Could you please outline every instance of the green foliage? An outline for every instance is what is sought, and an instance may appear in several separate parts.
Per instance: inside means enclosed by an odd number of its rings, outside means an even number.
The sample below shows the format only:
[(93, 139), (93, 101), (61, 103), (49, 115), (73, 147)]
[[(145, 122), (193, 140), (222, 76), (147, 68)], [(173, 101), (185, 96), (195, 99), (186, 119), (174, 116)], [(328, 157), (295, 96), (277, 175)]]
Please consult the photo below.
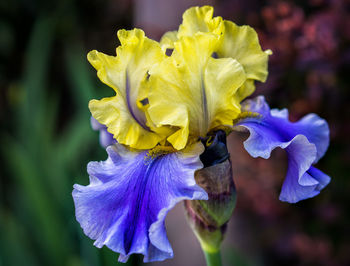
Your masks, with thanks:
[[(0, 145), (1, 159), (7, 177), (1, 182), (6, 182), (7, 190), (3, 192), (0, 208), (0, 265), (54, 265), (80, 266), (119, 265), (116, 254), (104, 248), (99, 250), (93, 246), (93, 241), (84, 235), (74, 215), (74, 205), (71, 195), (73, 183), (87, 183), (86, 163), (95, 155), (103, 154), (103, 150), (99, 148), (97, 133), (90, 128), (90, 116), (87, 106), (89, 100), (97, 97), (95, 87), (87, 61), (83, 45), (74, 38), (64, 41), (64, 51), (62, 77), (66, 80), (70, 99), (66, 99), (59, 86), (53, 83), (52, 72), (57, 42), (56, 30), (60, 24), (58, 16), (44, 16), (39, 15), (34, 23), (26, 49), (23, 70), (17, 90), (21, 91), (22, 97), (15, 102), (14, 110), (7, 119), (11, 121), (11, 127), (1, 133)], [(131, 259), (127, 265), (135, 265), (137, 259)], [(62, 115), (62, 109), (67, 109), (69, 114)], [(98, 158), (104, 160), (104, 154)]]

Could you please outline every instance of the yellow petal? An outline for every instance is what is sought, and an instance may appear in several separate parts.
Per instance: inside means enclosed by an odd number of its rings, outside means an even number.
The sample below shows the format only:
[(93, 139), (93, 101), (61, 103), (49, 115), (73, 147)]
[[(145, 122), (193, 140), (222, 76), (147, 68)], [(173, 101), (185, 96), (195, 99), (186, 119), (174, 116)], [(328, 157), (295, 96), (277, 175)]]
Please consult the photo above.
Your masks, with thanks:
[(220, 126), (225, 125), (229, 126), (233, 124), (232, 120), (238, 116), (240, 112), (240, 99), (236, 94), (237, 91), (246, 80), (246, 76), (242, 66), (238, 61), (231, 58), (222, 58), (218, 59), (210, 58), (205, 71), (205, 80), (206, 94), (209, 118), (209, 130), (213, 129)]
[(146, 130), (137, 123), (130, 121), (131, 117), (129, 111), (125, 102), (121, 97), (113, 96), (115, 97), (104, 98), (100, 100), (90, 100), (89, 105), (90, 111), (97, 120), (107, 126), (107, 130), (111, 133), (118, 142), (139, 149), (146, 149), (153, 148), (161, 139), (159, 135)]
[(92, 65), (96, 68), (98, 76), (104, 83), (112, 87), (116, 93), (115, 97), (106, 98), (99, 100), (93, 100), (89, 103), (89, 107), (92, 114), (99, 122), (107, 126), (107, 130), (114, 135), (114, 138), (120, 143), (139, 149), (148, 149), (154, 147), (160, 140), (166, 138), (162, 134), (158, 134), (152, 131), (149, 126), (152, 122), (148, 120), (142, 109), (139, 108), (137, 102), (144, 99), (147, 89), (148, 71), (162, 61), (165, 56), (158, 43), (145, 37), (144, 32), (138, 28), (130, 31), (122, 30), (118, 31), (118, 35), (121, 45), (117, 49), (117, 56), (110, 56), (92, 50), (88, 55), (88, 59)]
[(211, 32), (220, 35), (223, 31), (223, 21), (221, 17), (217, 17), (213, 18), (213, 11), (214, 13), (213, 7), (209, 6), (204, 6), (200, 7), (196, 6), (198, 7), (193, 7), (186, 10), (183, 15), (183, 21), (179, 28), (179, 31), (177, 37), (180, 38), (184, 36), (191, 36), (199, 32)]
[(247, 97), (251, 95), (255, 90), (255, 86), (254, 82), (256, 82), (252, 79), (247, 79), (243, 84), (237, 91), (235, 95), (236, 96), (238, 101), (240, 102), (246, 98)]
[(123, 67), (120, 63), (115, 56), (110, 56), (99, 52), (95, 50), (89, 52), (87, 56), (88, 60), (93, 67), (97, 70), (97, 74), (100, 80), (107, 85), (113, 88), (115, 92), (118, 92), (118, 81), (122, 79), (125, 74), (125, 71), (123, 71)]
[(222, 58), (231, 57), (241, 63), (246, 73), (249, 84), (244, 83), (238, 92), (242, 95), (241, 100), (243, 100), (245, 95), (250, 95), (255, 89), (255, 83), (251, 80), (257, 80), (265, 83), (268, 74), (267, 70), (268, 64), (268, 57), (271, 53), (271, 50), (262, 51), (259, 42), (258, 37), (254, 29), (248, 26), (238, 26), (232, 22), (228, 21), (223, 21), (221, 17), (213, 17), (213, 7), (207, 6), (201, 7), (193, 7), (185, 11), (183, 17), (183, 21), (179, 28), (179, 31), (176, 37), (189, 36), (196, 34), (198, 32), (211, 32), (220, 36), (221, 36), (220, 45), (218, 45), (217, 55)]
[(188, 137), (193, 138), (204, 137), (212, 129), (220, 125), (225, 124), (231, 125), (234, 118), (236, 118), (240, 111), (240, 107), (234, 95), (238, 88), (242, 85), (245, 80), (245, 74), (241, 65), (235, 60), (230, 58), (218, 59), (211, 58), (211, 56), (217, 45), (219, 39), (217, 35), (210, 33), (199, 33), (191, 37), (184, 37), (175, 43), (175, 48), (172, 57), (166, 59), (156, 68), (152, 69), (151, 74), (150, 81), (152, 88), (148, 97), (150, 106), (148, 112), (153, 122), (159, 125), (168, 125), (179, 128), (174, 134), (168, 137), (168, 141), (177, 149), (182, 149), (188, 141)]
[(166, 32), (162, 37), (160, 41), (160, 46), (165, 53), (166, 49), (173, 49), (174, 47), (174, 43), (178, 40), (177, 35), (177, 31), (168, 31), (170, 32)]
[(217, 52), (219, 57), (230, 57), (237, 60), (243, 67), (247, 75), (247, 79), (251, 79), (258, 80), (265, 83), (268, 73), (267, 69), (268, 65), (268, 56), (271, 52), (269, 50), (265, 52), (261, 49), (258, 38), (257, 34), (254, 29), (248, 26), (238, 26), (230, 21), (224, 21), (225, 31), (222, 37), (222, 41)]
[(179, 27), (179, 31), (171, 31), (167, 32), (163, 35), (161, 39), (160, 44), (163, 50), (170, 49), (174, 49), (174, 43), (180, 38), (184, 36), (191, 36), (199, 32), (211, 32), (219, 35), (223, 33), (224, 28), (223, 21), (221, 17), (217, 17), (213, 18), (213, 7), (209, 6), (204, 6), (200, 7), (192, 7), (186, 10), (183, 15), (183, 22)]

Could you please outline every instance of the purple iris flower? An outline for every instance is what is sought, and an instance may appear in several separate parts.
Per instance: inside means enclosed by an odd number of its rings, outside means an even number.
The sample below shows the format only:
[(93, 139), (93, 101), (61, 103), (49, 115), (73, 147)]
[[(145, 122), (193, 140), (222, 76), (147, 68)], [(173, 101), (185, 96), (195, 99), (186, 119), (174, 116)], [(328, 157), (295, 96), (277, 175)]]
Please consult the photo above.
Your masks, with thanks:
[(98, 122), (95, 118), (91, 116), (90, 122), (91, 124), (91, 126), (94, 130), (99, 131), (99, 138), (100, 144), (103, 148), (107, 148), (108, 146), (116, 143), (116, 140), (114, 139), (112, 134), (107, 131), (107, 127)]
[[(100, 143), (108, 153), (107, 161), (89, 163), (87, 169), (90, 179), (89, 185), (74, 185), (73, 196), (77, 220), (87, 236), (94, 240), (94, 245), (100, 248), (104, 245), (120, 254), (119, 261), (126, 262), (131, 254), (144, 254), (144, 262), (160, 261), (173, 257), (173, 251), (166, 235), (165, 216), (178, 202), (186, 200), (188, 215), (194, 222), (192, 226), (208, 258), (217, 259), (225, 228), (234, 208), (235, 198), (231, 164), (226, 144), (226, 135), (235, 129), (246, 128), (251, 134), (244, 144), (245, 148), (252, 157), (269, 158), (272, 150), (278, 147), (286, 150), (288, 157), (288, 170), (280, 195), (280, 200), (294, 203), (317, 195), (330, 181), (330, 177), (313, 166), (325, 153), (329, 144), (329, 129), (326, 121), (311, 113), (295, 123), (289, 122), (287, 110), (270, 109), (262, 96), (243, 102), (240, 109), (240, 102), (255, 90), (255, 81), (265, 81), (267, 76), (267, 62), (270, 51), (261, 49), (256, 32), (248, 26), (239, 26), (220, 17), (212, 18), (213, 7), (192, 7), (183, 15), (184, 21), (178, 32), (168, 32), (161, 43), (148, 39), (141, 29), (117, 31), (121, 45), (117, 49), (117, 56), (110, 56), (93, 50), (88, 55), (88, 59), (95, 68), (101, 81), (114, 89), (115, 96), (89, 102), (89, 107), (92, 114), (91, 126), (100, 132)], [(169, 57), (164, 50), (170, 47), (174, 52)]]
[(319, 117), (315, 114), (309, 114), (298, 121), (293, 123), (288, 120), (288, 112), (286, 109), (280, 110), (274, 109), (270, 109), (263, 96), (260, 96), (252, 100), (248, 100), (243, 103), (243, 110), (257, 114), (243, 119), (236, 124), (236, 126), (242, 126), (248, 129), (250, 133), (250, 137), (244, 142), (244, 147), (252, 157), (261, 157), (266, 159), (270, 157), (272, 150), (278, 147), (286, 150), (288, 157), (288, 168), (286, 178), (283, 184), (279, 200), (293, 203), (316, 196), (330, 181), (330, 177), (313, 166), (325, 153), (329, 144), (329, 130), (327, 122)]
[[(195, 183), (194, 172), (204, 167), (199, 155), (205, 150), (199, 141), (189, 150), (151, 156), (147, 150), (135, 151), (115, 142), (114, 138), (104, 138), (112, 135), (92, 119), (93, 128), (101, 131), (101, 144), (107, 146), (108, 159), (103, 162), (90, 162), (87, 167), (90, 178), (90, 184), (86, 186), (74, 185), (73, 196), (76, 209), (76, 217), (87, 236), (95, 240), (94, 244), (98, 247), (105, 245), (115, 252), (120, 253), (119, 261), (126, 262), (131, 254), (139, 253), (144, 255), (144, 262), (159, 261), (173, 257), (172, 247), (167, 239), (164, 220), (169, 210), (182, 200), (208, 200), (208, 194)], [(236, 122), (235, 127), (244, 127), (250, 132), (250, 136), (244, 143), (245, 148), (251, 156), (256, 157), (269, 158), (272, 150), (278, 147), (286, 150), (289, 164), (286, 178), (283, 184), (279, 200), (293, 203), (315, 196), (330, 182), (330, 177), (313, 166), (326, 152), (329, 142), (329, 130), (326, 121), (313, 114), (309, 114), (297, 122), (293, 123), (288, 120), (288, 110), (269, 109), (264, 97), (260, 96), (252, 100), (245, 101), (242, 105), (242, 111), (249, 112), (248, 116)]]

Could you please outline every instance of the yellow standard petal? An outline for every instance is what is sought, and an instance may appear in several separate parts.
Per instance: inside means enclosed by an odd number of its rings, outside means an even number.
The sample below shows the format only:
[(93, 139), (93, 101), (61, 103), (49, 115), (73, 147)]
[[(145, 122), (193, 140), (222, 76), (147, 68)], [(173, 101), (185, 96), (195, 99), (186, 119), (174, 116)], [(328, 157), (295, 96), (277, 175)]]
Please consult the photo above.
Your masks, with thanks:
[(197, 7), (192, 7), (186, 10), (183, 15), (183, 22), (179, 27), (178, 36), (176, 37), (180, 38), (184, 36), (191, 36), (199, 32), (211, 32), (215, 34), (221, 35), (224, 29), (223, 25), (223, 21), (221, 17), (214, 17), (213, 19), (213, 14), (214, 10), (212, 6), (204, 6), (200, 7), (196, 6)]
[(270, 49), (265, 52), (261, 49), (256, 31), (252, 28), (248, 26), (239, 26), (230, 21), (224, 20), (220, 17), (213, 17), (213, 7), (209, 6), (204, 6), (200, 7), (193, 7), (186, 10), (183, 15), (183, 21), (179, 28), (177, 35), (177, 39), (183, 36), (191, 36), (199, 32), (211, 32), (220, 36), (220, 43), (217, 50), (218, 56), (223, 58), (230, 57), (237, 60), (243, 67), (246, 73), (248, 79), (252, 79), (264, 82), (267, 77), (267, 65), (268, 57), (271, 53)]
[(223, 125), (232, 125), (232, 120), (236, 118), (240, 112), (240, 106), (235, 93), (245, 80), (245, 74), (242, 66), (235, 60), (231, 58), (214, 59), (211, 56), (217, 45), (219, 39), (218, 35), (210, 33), (198, 33), (191, 37), (182, 37), (179, 41), (175, 42), (175, 48), (172, 56), (163, 61), (158, 67), (151, 70), (150, 83), (152, 87), (148, 98), (149, 102), (148, 112), (153, 122), (158, 125), (169, 125), (179, 129), (175, 133), (168, 137), (168, 141), (177, 149), (182, 149), (190, 141), (196, 141), (200, 137), (204, 137), (210, 130)]
[[(219, 57), (224, 58), (229, 57), (237, 60), (243, 67), (247, 76), (247, 80), (238, 91), (242, 100), (253, 93), (255, 89), (254, 81), (257, 80), (263, 82), (266, 80), (268, 73), (267, 69), (268, 65), (268, 57), (271, 53), (271, 50), (263, 51), (262, 50), (259, 43), (258, 37), (254, 29), (248, 26), (238, 26), (232, 22), (224, 20), (220, 17), (213, 17), (213, 7), (209, 6), (205, 6), (201, 7), (192, 7), (185, 11), (183, 15), (183, 21), (176, 36), (177, 38), (194, 35), (198, 32), (211, 32), (221, 36), (217, 51), (215, 51)], [(174, 39), (165, 38), (164, 41), (167, 40), (168, 49), (171, 43)]]
[(243, 86), (240, 93), (242, 95), (249, 96), (255, 89), (254, 83), (250, 80), (257, 80), (265, 83), (268, 73), (268, 57), (271, 53), (271, 50), (263, 51), (260, 46), (257, 34), (254, 29), (248, 26), (237, 26), (234, 22), (224, 20), (225, 30), (221, 41), (217, 51), (218, 57), (230, 57), (236, 59), (243, 67), (246, 73), (248, 83)]
[(116, 93), (113, 97), (90, 101), (89, 106), (92, 115), (102, 124), (106, 125), (108, 130), (118, 142), (139, 149), (148, 149), (154, 147), (160, 140), (164, 139), (164, 135), (155, 133), (150, 127), (153, 129), (152, 123), (147, 118), (141, 107), (139, 109), (139, 101), (144, 99), (148, 84), (148, 71), (162, 61), (165, 56), (158, 43), (145, 37), (144, 32), (138, 28), (130, 31), (122, 30), (118, 31), (118, 37), (121, 43), (117, 50), (117, 56), (109, 56), (96, 51), (91, 51), (88, 55), (89, 62), (94, 66), (101, 81), (113, 88)]
[(211, 32), (215, 34), (222, 35), (224, 28), (223, 21), (221, 17), (217, 17), (213, 18), (213, 14), (214, 10), (212, 6), (204, 6), (200, 7), (196, 6), (197, 7), (192, 7), (186, 10), (183, 15), (183, 19), (182, 23), (179, 27), (179, 31), (170, 31), (165, 33), (161, 39), (160, 44), (163, 50), (170, 49), (174, 49), (174, 43), (180, 38), (184, 36), (191, 36), (199, 32)]

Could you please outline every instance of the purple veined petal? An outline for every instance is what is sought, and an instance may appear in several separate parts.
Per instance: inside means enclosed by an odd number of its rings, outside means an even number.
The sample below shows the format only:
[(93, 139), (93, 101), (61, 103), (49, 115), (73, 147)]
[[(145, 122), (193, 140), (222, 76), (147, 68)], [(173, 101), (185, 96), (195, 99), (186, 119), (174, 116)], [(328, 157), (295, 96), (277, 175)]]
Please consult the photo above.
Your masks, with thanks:
[(99, 137), (100, 145), (104, 148), (105, 148), (116, 143), (116, 140), (114, 139), (112, 134), (107, 131), (107, 127), (98, 122), (95, 118), (91, 116), (90, 122), (91, 124), (91, 126), (94, 130), (99, 131)]
[(278, 147), (286, 150), (288, 155), (288, 166), (287, 175), (281, 190), (280, 200), (292, 203), (317, 195), (330, 181), (329, 177), (311, 165), (317, 162), (324, 154), (328, 148), (329, 140), (329, 129), (326, 121), (313, 114), (307, 115), (297, 122), (293, 123), (288, 120), (288, 112), (286, 109), (280, 110), (275, 109), (271, 110), (265, 101), (264, 97), (260, 96), (252, 100), (245, 101), (242, 106), (244, 110), (258, 114), (258, 115), (245, 118), (239, 121), (235, 126), (242, 126), (248, 129), (250, 136), (244, 143), (244, 147), (252, 157), (261, 157), (266, 159), (270, 157), (272, 150)]
[(162, 155), (155, 158), (147, 158), (147, 151), (134, 152), (127, 149), (123, 145), (117, 144), (107, 147), (108, 159), (102, 162), (89, 162), (88, 167), (88, 172), (90, 176), (90, 184), (86, 186), (74, 185), (73, 195), (76, 211), (76, 217), (86, 235), (95, 240), (94, 244), (98, 247), (105, 245), (114, 251), (120, 253), (119, 261), (126, 262), (129, 256), (134, 253), (144, 254), (144, 262), (159, 261), (172, 257), (173, 253), (171, 246), (167, 238), (164, 221), (168, 211), (180, 201), (187, 199), (207, 199), (207, 193), (195, 183), (194, 172), (203, 167), (198, 156), (204, 151), (201, 142), (184, 151)]

